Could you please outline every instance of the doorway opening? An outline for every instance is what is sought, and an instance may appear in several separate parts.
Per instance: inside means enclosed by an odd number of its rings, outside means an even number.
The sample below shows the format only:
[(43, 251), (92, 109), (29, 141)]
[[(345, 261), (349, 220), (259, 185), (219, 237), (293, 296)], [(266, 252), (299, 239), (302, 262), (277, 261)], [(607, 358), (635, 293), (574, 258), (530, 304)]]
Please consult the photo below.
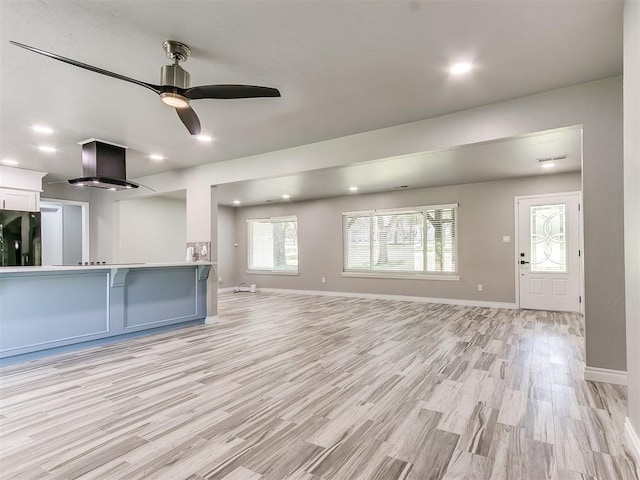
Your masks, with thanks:
[(41, 213), (42, 261), (42, 265), (76, 265), (89, 261), (90, 256), (89, 215), (89, 202), (54, 199), (42, 199), (40, 203)]

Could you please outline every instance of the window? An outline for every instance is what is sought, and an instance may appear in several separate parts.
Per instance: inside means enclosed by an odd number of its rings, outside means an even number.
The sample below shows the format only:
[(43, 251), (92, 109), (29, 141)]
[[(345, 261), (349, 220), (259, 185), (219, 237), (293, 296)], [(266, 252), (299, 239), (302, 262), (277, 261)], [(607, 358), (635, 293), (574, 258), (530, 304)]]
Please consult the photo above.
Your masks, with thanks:
[(297, 217), (281, 217), (277, 218), (248, 220), (248, 270), (265, 271), (275, 273), (298, 273), (297, 221)]
[(356, 273), (396, 274), (407, 275), (456, 273), (456, 220), (457, 204), (416, 207), (400, 210), (366, 211), (343, 213), (344, 231), (344, 271)]

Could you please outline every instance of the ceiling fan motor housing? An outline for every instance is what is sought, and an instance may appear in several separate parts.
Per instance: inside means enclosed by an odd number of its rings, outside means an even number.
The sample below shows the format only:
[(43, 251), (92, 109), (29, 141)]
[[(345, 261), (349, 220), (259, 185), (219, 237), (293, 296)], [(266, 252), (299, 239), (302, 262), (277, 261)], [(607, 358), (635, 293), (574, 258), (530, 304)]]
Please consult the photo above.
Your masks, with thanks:
[(163, 66), (161, 70), (161, 86), (171, 86), (183, 89), (189, 88), (190, 84), (190, 74), (177, 64)]

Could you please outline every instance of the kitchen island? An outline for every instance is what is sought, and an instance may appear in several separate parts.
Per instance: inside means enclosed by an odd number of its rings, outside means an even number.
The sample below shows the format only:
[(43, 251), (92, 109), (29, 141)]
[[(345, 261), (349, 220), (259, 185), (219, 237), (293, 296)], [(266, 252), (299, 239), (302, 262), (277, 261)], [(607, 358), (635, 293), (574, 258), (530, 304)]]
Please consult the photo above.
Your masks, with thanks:
[(14, 356), (79, 343), (86, 342), (189, 322), (203, 321), (207, 313), (207, 281), (212, 263), (192, 263), (133, 264), (33, 267), (4, 267), (0, 269), (0, 358)]

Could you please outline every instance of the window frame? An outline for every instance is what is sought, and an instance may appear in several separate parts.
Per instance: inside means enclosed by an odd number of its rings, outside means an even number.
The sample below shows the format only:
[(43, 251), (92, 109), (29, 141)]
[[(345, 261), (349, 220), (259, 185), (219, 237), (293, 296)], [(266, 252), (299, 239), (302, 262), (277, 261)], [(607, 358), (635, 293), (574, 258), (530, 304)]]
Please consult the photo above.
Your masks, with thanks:
[[(458, 227), (459, 207), (458, 203), (429, 205), (410, 207), (403, 207), (387, 209), (376, 209), (342, 212), (343, 252), (343, 266), (341, 276), (346, 277), (413, 279), (455, 281), (460, 280), (458, 258), (459, 231)], [(451, 272), (443, 272), (424, 270), (413, 270), (409, 271), (395, 270), (385, 270), (373, 269), (372, 263), (373, 247), (374, 242), (373, 233), (373, 218), (382, 215), (395, 215), (420, 213), (425, 217), (427, 211), (437, 210), (440, 209), (454, 209), (453, 228), (454, 235), (453, 244), (453, 254), (455, 270)], [(369, 246), (370, 250), (370, 268), (348, 268), (349, 255), (347, 222), (350, 217), (366, 217), (370, 218)], [(427, 237), (428, 221), (423, 217), (422, 251), (424, 260), (423, 265), (426, 269), (427, 263)]]
[[(291, 215), (287, 216), (284, 216), (246, 219), (247, 231), (247, 267), (246, 274), (297, 276), (299, 273), (299, 256), (298, 217), (295, 215)], [(252, 223), (268, 223), (272, 225), (275, 223), (283, 223), (286, 222), (296, 222), (296, 239), (297, 261), (295, 268), (285, 269), (277, 269), (273, 268), (269, 269), (252, 268), (253, 241), (252, 236)]]

